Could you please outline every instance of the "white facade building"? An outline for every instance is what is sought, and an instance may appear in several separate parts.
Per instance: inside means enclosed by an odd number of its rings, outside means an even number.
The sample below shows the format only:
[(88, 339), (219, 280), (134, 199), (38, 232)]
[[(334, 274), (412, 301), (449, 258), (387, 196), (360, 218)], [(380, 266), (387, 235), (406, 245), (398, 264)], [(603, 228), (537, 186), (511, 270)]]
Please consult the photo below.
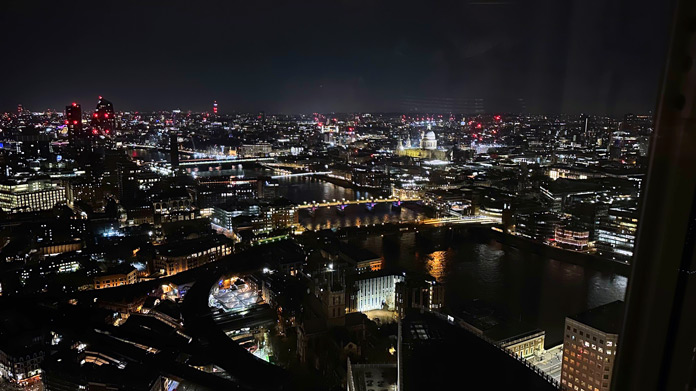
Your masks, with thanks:
[(355, 300), (355, 304), (357, 311), (362, 312), (384, 308), (391, 310), (395, 310), (395, 287), (398, 282), (404, 281), (404, 277), (399, 274), (385, 274), (381, 272), (368, 273), (356, 281), (357, 290)]

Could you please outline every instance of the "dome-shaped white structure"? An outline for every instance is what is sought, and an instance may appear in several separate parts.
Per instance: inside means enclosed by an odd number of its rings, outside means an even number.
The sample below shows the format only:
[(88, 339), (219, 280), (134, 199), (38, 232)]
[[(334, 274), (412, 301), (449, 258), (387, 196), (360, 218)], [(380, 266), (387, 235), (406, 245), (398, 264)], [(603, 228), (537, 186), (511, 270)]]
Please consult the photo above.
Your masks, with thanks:
[(428, 150), (432, 150), (437, 149), (437, 139), (435, 133), (431, 130), (426, 133), (425, 137), (421, 140), (422, 148)]

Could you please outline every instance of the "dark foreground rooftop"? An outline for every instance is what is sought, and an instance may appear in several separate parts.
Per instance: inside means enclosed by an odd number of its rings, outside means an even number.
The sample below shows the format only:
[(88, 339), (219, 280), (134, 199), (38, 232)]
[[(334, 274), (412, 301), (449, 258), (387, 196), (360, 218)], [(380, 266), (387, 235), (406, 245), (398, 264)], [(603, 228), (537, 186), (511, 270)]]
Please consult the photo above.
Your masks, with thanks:
[(483, 340), (466, 330), (432, 314), (414, 311), (408, 314), (402, 324), (403, 391), (420, 390), (467, 389), (476, 390), (501, 390), (505, 389), (524, 390), (557, 390), (553, 385), (520, 361), (499, 348)]
[(613, 302), (594, 308), (572, 316), (570, 318), (596, 329), (607, 333), (616, 334), (620, 333), (623, 322), (625, 307), (625, 302), (618, 300)]

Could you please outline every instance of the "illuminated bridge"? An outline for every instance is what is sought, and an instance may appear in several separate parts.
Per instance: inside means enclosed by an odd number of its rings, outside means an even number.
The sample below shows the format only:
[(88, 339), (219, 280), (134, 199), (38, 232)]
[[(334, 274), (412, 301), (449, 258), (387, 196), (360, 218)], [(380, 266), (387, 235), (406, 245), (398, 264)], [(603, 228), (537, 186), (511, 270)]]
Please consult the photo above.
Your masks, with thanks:
[(377, 203), (392, 203), (396, 205), (399, 205), (404, 202), (409, 202), (420, 201), (420, 198), (399, 198), (393, 197), (385, 198), (379, 197), (381, 198), (375, 198), (355, 200), (348, 200), (344, 199), (338, 200), (334, 199), (330, 201), (324, 200), (321, 202), (313, 201), (310, 203), (305, 202), (305, 203), (297, 206), (297, 208), (304, 209), (314, 209), (324, 207), (331, 207), (333, 206), (342, 208), (348, 205), (353, 205), (362, 204), (373, 208)]
[(473, 216), (447, 217), (419, 220), (421, 224), (431, 225), (435, 225), (466, 224), (500, 224), (502, 219), (481, 215), (477, 215)]
[(306, 176), (323, 175), (330, 174), (330, 172), (329, 171), (325, 172), (287, 172), (283, 171), (283, 173), (279, 175), (275, 175), (271, 177), (274, 179), (289, 177), (297, 177)]
[[(169, 152), (170, 148), (163, 146), (159, 146), (144, 144), (136, 144), (133, 143), (129, 144), (124, 144), (125, 147), (139, 149), (154, 149), (162, 151)], [(192, 155), (200, 153), (192, 150), (183, 149), (180, 149), (177, 151), (181, 154)]]
[(218, 159), (214, 158), (210, 159), (196, 159), (182, 160), (179, 164), (179, 166), (191, 166), (207, 164), (221, 164), (230, 163), (234, 164), (239, 163), (253, 162), (272, 161), (274, 160), (274, 158), (266, 157), (256, 157), (254, 158), (249, 158), (227, 159)]

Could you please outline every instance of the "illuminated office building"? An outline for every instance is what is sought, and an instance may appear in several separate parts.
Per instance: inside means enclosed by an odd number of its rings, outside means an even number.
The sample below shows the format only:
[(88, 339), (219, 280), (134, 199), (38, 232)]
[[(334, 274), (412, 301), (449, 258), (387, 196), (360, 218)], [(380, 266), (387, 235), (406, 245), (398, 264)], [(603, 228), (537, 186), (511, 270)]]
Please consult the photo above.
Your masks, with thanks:
[(560, 247), (576, 251), (588, 251), (590, 232), (579, 227), (567, 226), (565, 227), (556, 227), (554, 235), (554, 243)]
[(32, 180), (7, 180), (0, 183), (0, 208), (4, 211), (12, 213), (23, 212), (32, 212), (51, 209), (58, 203), (66, 202), (66, 193), (64, 188), (57, 185), (46, 179), (34, 179)]
[(561, 377), (561, 386), (563, 390), (584, 391), (605, 391), (610, 389), (619, 332), (623, 323), (624, 307), (624, 301), (615, 301), (570, 317), (566, 317), (563, 350), (563, 357)]
[(617, 260), (628, 262), (632, 259), (637, 231), (638, 223), (638, 211), (634, 208), (610, 208), (608, 212), (608, 216), (601, 221), (597, 231), (597, 237), (596, 246), (598, 254)]

